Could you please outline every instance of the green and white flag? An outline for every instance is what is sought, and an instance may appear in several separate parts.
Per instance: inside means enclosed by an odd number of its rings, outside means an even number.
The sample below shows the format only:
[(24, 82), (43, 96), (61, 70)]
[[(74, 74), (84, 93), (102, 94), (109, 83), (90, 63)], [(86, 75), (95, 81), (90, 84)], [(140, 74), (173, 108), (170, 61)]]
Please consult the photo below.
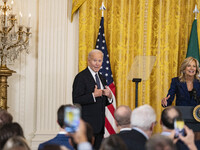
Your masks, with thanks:
[(192, 57), (196, 59), (200, 62), (199, 51), (198, 37), (197, 30), (197, 22), (196, 18), (193, 22), (191, 32), (190, 38), (188, 46), (187, 54), (186, 57)]

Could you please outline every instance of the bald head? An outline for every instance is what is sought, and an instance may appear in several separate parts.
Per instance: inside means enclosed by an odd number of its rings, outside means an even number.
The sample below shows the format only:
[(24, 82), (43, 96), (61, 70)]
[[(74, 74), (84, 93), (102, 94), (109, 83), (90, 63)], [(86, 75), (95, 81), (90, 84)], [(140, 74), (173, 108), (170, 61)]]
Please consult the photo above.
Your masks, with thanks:
[(117, 126), (126, 127), (130, 127), (130, 120), (131, 114), (132, 112), (130, 107), (128, 106), (122, 105), (120, 106), (115, 110), (114, 115), (117, 125)]

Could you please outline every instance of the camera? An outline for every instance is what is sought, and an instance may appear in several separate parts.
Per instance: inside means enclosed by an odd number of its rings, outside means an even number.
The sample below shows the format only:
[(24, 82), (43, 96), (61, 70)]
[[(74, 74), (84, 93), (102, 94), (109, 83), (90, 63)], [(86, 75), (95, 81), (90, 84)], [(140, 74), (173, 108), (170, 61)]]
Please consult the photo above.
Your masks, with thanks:
[(79, 126), (80, 122), (80, 116), (81, 112), (80, 107), (73, 105), (75, 106), (69, 106), (65, 107), (64, 112), (64, 118), (65, 130), (70, 133), (72, 133), (76, 132)]

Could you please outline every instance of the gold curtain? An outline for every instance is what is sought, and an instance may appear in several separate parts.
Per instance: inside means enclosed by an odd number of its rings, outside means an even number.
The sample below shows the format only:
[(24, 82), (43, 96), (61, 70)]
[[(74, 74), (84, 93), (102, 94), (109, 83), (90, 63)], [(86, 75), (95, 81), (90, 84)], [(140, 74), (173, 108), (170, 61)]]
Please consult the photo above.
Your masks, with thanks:
[[(179, 66), (186, 56), (187, 49), (192, 23), (194, 19), (193, 10), (196, 4), (200, 7), (200, 1), (188, 0), (104, 0), (104, 4), (106, 8), (104, 12), (104, 18), (105, 36), (114, 80), (116, 87), (116, 92), (117, 106), (124, 104), (129, 106), (133, 109), (135, 106), (135, 85), (132, 81), (127, 79), (127, 76), (129, 72), (135, 56), (141, 55), (144, 56), (156, 56), (156, 60), (148, 81), (139, 82), (138, 105), (149, 104), (155, 109), (157, 116), (157, 121), (159, 122), (162, 109), (161, 104), (161, 99), (166, 96), (167, 93), (170, 86), (171, 78), (177, 76), (179, 73)], [(99, 9), (101, 6), (102, 0), (86, 0), (79, 8), (79, 71), (83, 70), (87, 65), (87, 58), (88, 52), (95, 48), (96, 41), (101, 17), (101, 12)], [(155, 132), (160, 132), (160, 125), (157, 124)]]

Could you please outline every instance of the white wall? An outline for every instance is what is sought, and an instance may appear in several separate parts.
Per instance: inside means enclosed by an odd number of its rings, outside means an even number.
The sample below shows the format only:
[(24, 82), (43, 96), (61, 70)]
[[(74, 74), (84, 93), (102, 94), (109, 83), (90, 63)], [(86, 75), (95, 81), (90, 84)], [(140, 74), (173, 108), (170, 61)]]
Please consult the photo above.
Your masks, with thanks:
[(27, 139), (33, 149), (37, 149), (38, 144), (54, 136), (58, 131), (58, 127), (56, 123), (56, 114), (58, 107), (62, 104), (72, 103), (71, 102), (72, 85), (74, 77), (78, 71), (78, 13), (74, 17), (74, 21), (70, 23), (72, 0), (15, 0), (15, 12), (19, 12), (20, 9), (23, 14), (23, 24), (27, 24), (28, 13), (31, 13), (32, 17), (31, 19), (32, 33), (30, 52), (29, 54), (22, 53), (16, 62), (7, 66), (18, 73), (13, 74), (8, 80), (9, 87), (8, 90), (8, 104), (9, 108), (8, 110), (14, 117), (14, 121), (19, 122), (23, 128)]

